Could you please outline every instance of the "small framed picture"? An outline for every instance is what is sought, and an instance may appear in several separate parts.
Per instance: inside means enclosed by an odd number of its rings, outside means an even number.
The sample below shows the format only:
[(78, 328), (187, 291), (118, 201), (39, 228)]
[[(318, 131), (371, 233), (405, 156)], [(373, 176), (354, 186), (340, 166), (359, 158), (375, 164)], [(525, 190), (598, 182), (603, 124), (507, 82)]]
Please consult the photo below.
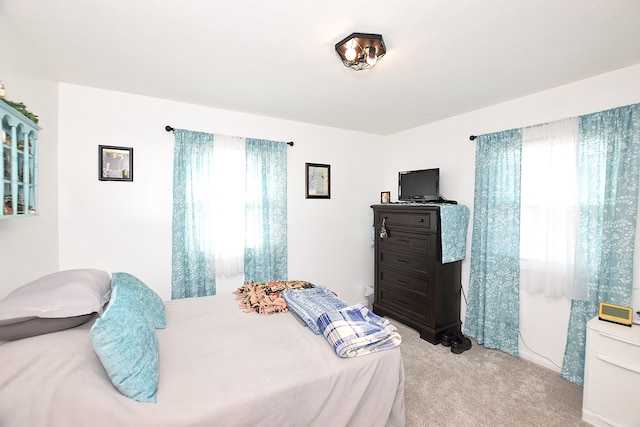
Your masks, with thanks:
[(381, 192), (381, 202), (382, 204), (386, 204), (390, 203), (391, 197), (389, 190), (384, 192)]
[(133, 181), (133, 148), (113, 146), (99, 145), (99, 181)]
[(330, 164), (305, 163), (305, 169), (306, 183), (305, 187), (306, 191), (306, 198), (321, 198), (330, 199)]

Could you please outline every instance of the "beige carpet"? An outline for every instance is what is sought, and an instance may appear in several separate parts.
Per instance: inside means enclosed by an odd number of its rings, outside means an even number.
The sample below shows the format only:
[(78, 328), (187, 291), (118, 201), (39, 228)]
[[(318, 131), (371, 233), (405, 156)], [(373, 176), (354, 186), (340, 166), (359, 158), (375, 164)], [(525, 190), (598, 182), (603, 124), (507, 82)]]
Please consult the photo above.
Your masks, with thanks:
[(421, 339), (416, 331), (390, 318), (402, 336), (401, 350), (404, 358), (406, 381), (405, 389), (406, 427), (439, 426), (588, 426), (581, 418), (582, 388), (562, 378), (560, 374), (531, 362), (513, 357), (501, 351), (488, 349), (474, 342), (471, 349), (459, 355), (451, 353), (450, 349), (441, 345), (433, 345)]

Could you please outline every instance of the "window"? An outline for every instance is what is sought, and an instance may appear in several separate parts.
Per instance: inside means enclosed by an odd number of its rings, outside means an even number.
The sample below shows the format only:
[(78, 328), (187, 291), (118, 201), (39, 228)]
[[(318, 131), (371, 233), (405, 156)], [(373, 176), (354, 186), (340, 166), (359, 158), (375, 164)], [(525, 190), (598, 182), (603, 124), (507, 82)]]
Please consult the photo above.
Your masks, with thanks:
[(287, 280), (287, 164), (286, 145), (282, 142), (219, 135), (176, 129), (175, 133), (172, 244), (172, 299), (216, 294), (216, 277), (231, 277), (257, 281)]
[(211, 223), (212, 234), (211, 238), (216, 277), (223, 276), (227, 277), (244, 273), (245, 223), (245, 178), (246, 174), (245, 147), (244, 138), (221, 135), (216, 135), (212, 156), (212, 180), (210, 197), (213, 205)]
[(526, 290), (532, 292), (544, 292), (545, 295), (559, 297), (566, 296), (570, 297), (572, 289), (578, 212), (577, 179), (577, 145), (578, 119), (568, 119), (523, 129), (521, 192), (521, 223), (520, 246), (521, 268), (521, 286)]

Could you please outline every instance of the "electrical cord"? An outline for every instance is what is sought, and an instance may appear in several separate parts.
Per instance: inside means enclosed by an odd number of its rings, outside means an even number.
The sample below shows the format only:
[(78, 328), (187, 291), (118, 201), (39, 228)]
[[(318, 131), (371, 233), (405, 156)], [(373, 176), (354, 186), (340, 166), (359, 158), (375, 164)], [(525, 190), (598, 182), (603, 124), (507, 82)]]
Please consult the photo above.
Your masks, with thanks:
[[(549, 358), (535, 351), (528, 346), (525, 341), (520, 330), (519, 329), (518, 334), (522, 343), (527, 350), (536, 355), (547, 360), (559, 369), (563, 368), (557, 364)], [(468, 304), (465, 292), (463, 287), (461, 287), (462, 294), (465, 301), (465, 305), (469, 305)]]
[(562, 369), (562, 367), (557, 364), (549, 358), (531, 349), (526, 343), (520, 331), (519, 332), (519, 336), (524, 346), (531, 352), (542, 358), (546, 359), (547, 360), (555, 366), (560, 369)]

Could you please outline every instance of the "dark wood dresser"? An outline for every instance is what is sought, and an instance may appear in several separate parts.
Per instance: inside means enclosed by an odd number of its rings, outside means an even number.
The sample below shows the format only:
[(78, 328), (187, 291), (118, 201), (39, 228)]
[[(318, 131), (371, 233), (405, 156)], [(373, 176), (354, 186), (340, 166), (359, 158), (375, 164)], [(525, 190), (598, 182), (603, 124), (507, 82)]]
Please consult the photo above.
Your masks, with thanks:
[[(375, 290), (373, 310), (378, 315), (391, 317), (417, 330), (422, 338), (434, 344), (438, 344), (444, 332), (450, 328), (460, 328), (461, 260), (442, 264), (442, 245), (440, 208), (438, 205), (382, 204), (372, 206), (374, 213), (375, 239)], [(381, 238), (381, 231), (383, 224), (386, 229), (386, 237)]]

